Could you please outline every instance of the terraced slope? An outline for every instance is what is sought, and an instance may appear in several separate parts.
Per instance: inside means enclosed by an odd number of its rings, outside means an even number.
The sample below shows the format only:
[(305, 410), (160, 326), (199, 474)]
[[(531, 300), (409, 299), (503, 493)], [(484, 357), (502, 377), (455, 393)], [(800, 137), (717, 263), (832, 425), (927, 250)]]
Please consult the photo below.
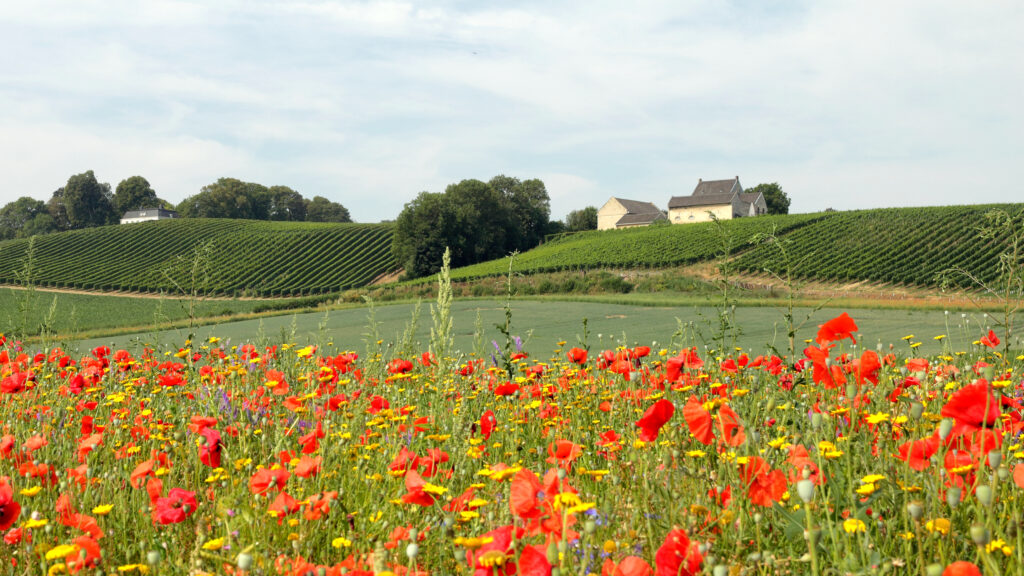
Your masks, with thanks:
[[(976, 228), (985, 223), (985, 213), (994, 208), (1001, 208), (1012, 214), (1019, 214), (1024, 204), (881, 209), (833, 213), (830, 217), (793, 230), (785, 236), (792, 262), (799, 262), (794, 271), (801, 277), (819, 280), (850, 281), (863, 280), (926, 286), (937, 285), (937, 273), (952, 266), (959, 266), (986, 281), (992, 281), (998, 273), (998, 255), (1006, 248), (1006, 237), (981, 240)], [(758, 273), (766, 269), (782, 271), (782, 263), (777, 250), (760, 247), (746, 252), (735, 261), (740, 270)], [(1017, 229), (1024, 224), (1018, 221)]]
[[(715, 224), (711, 222), (681, 225), (668, 225), (605, 231), (592, 231), (569, 235), (542, 245), (515, 257), (514, 270), (519, 273), (551, 272), (565, 270), (609, 268), (656, 268), (689, 264), (714, 258), (721, 248), (722, 242)], [(722, 222), (725, 229), (735, 241), (734, 251), (748, 248), (747, 239), (759, 232), (769, 232), (774, 228), (779, 234), (832, 218), (834, 213), (811, 214), (746, 218)], [(452, 278), (459, 279), (507, 274), (509, 269), (509, 257), (452, 270)]]
[[(261, 296), (292, 296), (327, 293), (365, 285), (378, 276), (397, 269), (391, 253), (392, 224), (291, 223), (217, 219), (180, 219), (88, 229), (36, 237), (34, 244), (32, 266), (33, 281), (40, 286), (106, 291), (175, 292), (176, 285), (189, 285), (197, 246), (208, 246), (208, 279), (199, 282), (200, 292), (212, 295)], [(0, 243), (0, 283), (16, 283), (25, 270), (29, 244), (27, 238)]]

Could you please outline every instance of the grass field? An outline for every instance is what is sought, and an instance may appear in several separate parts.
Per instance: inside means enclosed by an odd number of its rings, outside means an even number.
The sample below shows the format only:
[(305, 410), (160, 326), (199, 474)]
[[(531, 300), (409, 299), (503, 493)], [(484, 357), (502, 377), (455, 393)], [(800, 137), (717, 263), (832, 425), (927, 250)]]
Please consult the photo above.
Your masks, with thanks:
[[(591, 346), (644, 345), (666, 346), (681, 322), (687, 326), (686, 342), (697, 345), (709, 344), (717, 309), (704, 306), (646, 306), (589, 302), (513, 300), (512, 332), (525, 340), (527, 346), (545, 351), (562, 339), (574, 344), (583, 332), (583, 319), (587, 318)], [(338, 350), (365, 351), (368, 331), (368, 309), (360, 307), (323, 313), (297, 314), (223, 323), (198, 329), (197, 340), (213, 336), (239, 341), (330, 343)], [(862, 345), (874, 349), (880, 341), (883, 346), (909, 349), (910, 342), (901, 339), (913, 333), (913, 342), (921, 342), (920, 353), (939, 353), (944, 344), (963, 347), (978, 337), (985, 319), (972, 311), (918, 311), (865, 309), (857, 311), (859, 330), (871, 338)], [(481, 315), (487, 354), (493, 349), (490, 341), (504, 339), (494, 325), (504, 321), (504, 302), (497, 300), (460, 299), (453, 303), (456, 348), (466, 351), (474, 350), (476, 311)], [(743, 307), (737, 309), (737, 320), (744, 329), (738, 344), (755, 352), (763, 351), (773, 343), (781, 351), (786, 349), (784, 321), (780, 310), (773, 307)], [(406, 303), (375, 307), (379, 336), (387, 343), (397, 344), (411, 318), (415, 305)], [(83, 349), (99, 345), (131, 348), (158, 341), (165, 343), (185, 338), (182, 330), (173, 330), (85, 340), (79, 343)], [(798, 334), (800, 340), (813, 337), (819, 323), (838, 314), (838, 308), (818, 310)], [(422, 306), (416, 337), (421, 349), (428, 343), (431, 320), (428, 302)], [(933, 339), (940, 335), (948, 335), (942, 343)], [(802, 309), (801, 320), (808, 310)]]
[[(49, 326), (54, 333), (66, 334), (160, 323), (188, 318), (188, 301), (183, 299), (61, 293), (38, 290), (29, 295), (24, 291), (0, 287), (0, 331), (9, 334), (20, 332), (19, 328), (25, 327), (31, 335), (38, 333), (40, 326), (49, 321), (51, 307), (56, 302)], [(263, 307), (282, 302), (278, 300), (202, 300), (197, 302), (195, 313), (199, 317), (212, 316), (226, 316), (251, 312), (258, 307)], [(22, 306), (27, 303), (31, 308), (27, 316), (21, 312)]]

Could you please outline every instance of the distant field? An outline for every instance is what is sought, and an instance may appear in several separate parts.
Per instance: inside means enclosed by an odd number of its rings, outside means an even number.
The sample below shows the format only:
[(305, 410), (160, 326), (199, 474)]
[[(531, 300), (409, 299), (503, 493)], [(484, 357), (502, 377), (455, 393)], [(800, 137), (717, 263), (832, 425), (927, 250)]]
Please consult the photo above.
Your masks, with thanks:
[[(682, 225), (669, 225), (605, 231), (592, 231), (568, 235), (540, 246), (515, 257), (513, 269), (516, 273), (527, 273), (608, 268), (656, 268), (688, 264), (713, 259), (722, 246), (721, 237), (714, 222)], [(724, 229), (734, 239), (736, 251), (746, 248), (748, 239), (756, 233), (774, 230), (781, 233), (832, 217), (829, 213), (769, 216), (731, 220), (722, 222)], [(508, 274), (509, 269), (509, 257), (452, 270), (452, 279), (460, 279)]]
[[(221, 219), (181, 219), (87, 229), (35, 237), (31, 271), (34, 282), (39, 286), (103, 291), (172, 292), (191, 287), (194, 277), (200, 292), (214, 295), (280, 297), (330, 293), (365, 285), (378, 276), (397, 269), (391, 254), (392, 224), (349, 224), (270, 222)], [(0, 242), (0, 284), (16, 284), (27, 269), (29, 239)], [(210, 248), (202, 258), (196, 258), (197, 246)]]
[[(639, 306), (585, 302), (563, 302), (516, 300), (513, 304), (513, 333), (524, 338), (528, 350), (546, 355), (562, 339), (574, 344), (582, 334), (583, 318), (588, 319), (591, 347), (612, 348), (620, 344), (666, 346), (679, 325), (677, 318), (689, 326), (682, 342), (703, 347), (711, 329), (707, 323), (715, 318), (715, 308), (686, 306)], [(369, 324), (367, 307), (319, 313), (289, 315), (227, 323), (198, 329), (198, 337), (204, 339), (215, 336), (233, 341), (262, 341), (268, 344), (285, 342), (330, 344), (334, 349), (365, 351)], [(859, 309), (854, 314), (861, 332), (871, 337), (861, 345), (874, 349), (880, 341), (886, 351), (890, 344), (908, 354), (909, 342), (901, 339), (912, 333), (921, 353), (939, 353), (946, 345), (952, 350), (962, 350), (981, 335), (983, 318), (968, 311), (951, 311), (948, 315), (941, 311), (903, 311)], [(455, 347), (466, 352), (474, 350), (476, 314), (480, 311), (484, 333), (485, 353), (490, 355), (492, 340), (504, 341), (494, 325), (504, 320), (503, 301), (459, 299), (453, 303)], [(773, 343), (780, 350), (786, 349), (782, 312), (775, 308), (739, 308), (736, 315), (743, 330), (739, 344), (755, 353), (763, 352)], [(380, 338), (393, 345), (400, 340), (414, 308), (412, 303), (376, 307)], [(184, 338), (182, 331), (164, 331), (86, 340), (79, 344), (84, 348), (102, 344), (130, 348), (157, 341), (170, 342)], [(800, 339), (813, 337), (818, 324), (838, 315), (842, 309), (821, 309), (798, 335)], [(423, 303), (416, 339), (422, 351), (429, 342), (430, 317), (428, 304)], [(934, 340), (938, 335), (948, 335), (943, 341)]]
[[(0, 331), (12, 335), (26, 328), (30, 334), (38, 333), (40, 326), (47, 322), (51, 307), (56, 299), (56, 306), (52, 315), (51, 331), (61, 334), (70, 334), (89, 331), (147, 325), (184, 319), (188, 317), (188, 302), (180, 299), (76, 294), (36, 291), (28, 303), (31, 311), (26, 315), (19, 311), (26, 300), (25, 291), (0, 288)], [(212, 300), (197, 302), (195, 313), (199, 317), (228, 315), (251, 312), (258, 307), (266, 307), (281, 302), (277, 300)]]

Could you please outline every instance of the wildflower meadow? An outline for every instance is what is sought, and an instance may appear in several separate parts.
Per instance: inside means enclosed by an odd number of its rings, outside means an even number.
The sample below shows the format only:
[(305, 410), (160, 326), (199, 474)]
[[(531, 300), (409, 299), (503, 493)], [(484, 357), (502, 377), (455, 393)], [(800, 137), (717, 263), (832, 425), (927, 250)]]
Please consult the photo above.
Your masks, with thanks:
[(856, 338), (856, 318), (844, 313), (822, 323), (814, 339), (790, 357), (699, 346), (592, 348), (585, 339), (519, 350), (512, 338), (485, 357), (434, 346), (410, 357), (340, 351), (321, 345), (233, 343), (215, 338), (137, 354), (101, 347), (75, 354), (58, 347), (37, 350), (5, 338), (0, 355), (0, 530), (0, 573), (21, 574), (499, 575), (866, 574), (1017, 574), (1024, 568), (1020, 497), (1024, 488), (1021, 356), (1014, 356), (995, 331), (978, 334), (975, 343), (930, 357), (863, 346)]

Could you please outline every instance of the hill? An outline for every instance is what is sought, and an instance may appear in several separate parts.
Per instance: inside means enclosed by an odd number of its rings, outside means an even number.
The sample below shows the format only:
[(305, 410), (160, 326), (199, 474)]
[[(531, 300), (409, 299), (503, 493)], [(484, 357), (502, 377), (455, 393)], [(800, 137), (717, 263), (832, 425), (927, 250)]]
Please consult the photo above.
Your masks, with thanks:
[[(518, 273), (530, 273), (609, 268), (659, 268), (689, 264), (714, 258), (722, 246), (722, 238), (714, 222), (681, 225), (666, 225), (604, 231), (591, 231), (566, 235), (514, 257), (514, 270)], [(774, 229), (781, 233), (830, 217), (828, 213), (776, 216), (766, 216), (723, 221), (722, 228), (734, 241), (734, 250), (746, 248), (746, 240), (758, 232), (769, 232)], [(465, 279), (508, 274), (509, 257), (452, 270), (452, 279)]]
[[(952, 266), (959, 266), (983, 280), (991, 281), (998, 273), (998, 256), (1006, 248), (1006, 236), (980, 240), (977, 228), (985, 222), (985, 214), (996, 207), (1015, 215), (1024, 208), (1024, 204), (880, 209), (746, 218), (722, 222), (721, 233), (714, 223), (657, 226), (611, 231), (596, 231), (567, 235), (514, 257), (514, 272), (525, 274), (575, 270), (667, 268), (713, 260), (722, 248), (722, 231), (732, 240), (732, 261), (740, 272), (759, 273), (769, 270), (780, 272), (785, 268), (777, 250), (770, 246), (750, 244), (751, 237), (760, 232), (772, 232), (785, 241), (795, 277), (831, 281), (863, 281), (934, 287), (938, 285), (937, 273)], [(462, 280), (508, 274), (508, 257), (452, 270), (452, 279)]]
[(35, 286), (111, 291), (179, 293), (194, 283), (199, 294), (261, 297), (321, 294), (362, 286), (397, 268), (391, 254), (392, 224), (292, 223), (221, 219), (179, 219), (79, 230), (35, 237), (30, 255), (30, 239), (11, 240), (0, 243), (0, 283), (16, 285), (28, 270)]

